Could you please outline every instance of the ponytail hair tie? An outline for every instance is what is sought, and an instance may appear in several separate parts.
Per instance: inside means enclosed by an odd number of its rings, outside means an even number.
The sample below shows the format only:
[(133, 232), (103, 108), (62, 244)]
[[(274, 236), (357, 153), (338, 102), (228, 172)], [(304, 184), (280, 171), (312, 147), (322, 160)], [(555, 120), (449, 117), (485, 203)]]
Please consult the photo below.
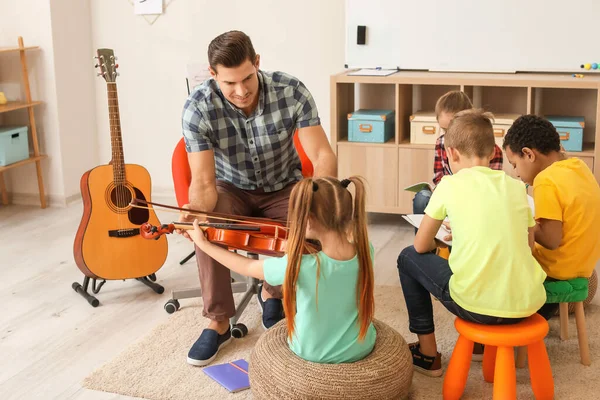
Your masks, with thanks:
[(316, 192), (318, 189), (318, 185), (317, 183), (313, 181), (313, 192)]
[(341, 184), (344, 188), (347, 188), (351, 182), (352, 181), (348, 179), (344, 179), (340, 182)]

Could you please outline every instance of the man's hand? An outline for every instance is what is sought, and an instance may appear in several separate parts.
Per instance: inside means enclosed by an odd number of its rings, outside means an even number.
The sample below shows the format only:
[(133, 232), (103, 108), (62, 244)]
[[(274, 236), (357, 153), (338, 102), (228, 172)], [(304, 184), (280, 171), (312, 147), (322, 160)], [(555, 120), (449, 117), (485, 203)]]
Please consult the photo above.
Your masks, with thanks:
[[(194, 221), (194, 217), (187, 212), (181, 211), (179, 217), (178, 222), (192, 222)], [(189, 235), (186, 230), (178, 229), (176, 229), (175, 232), (182, 235), (189, 240), (192, 241), (191, 237)], [(190, 204), (186, 204), (181, 207), (185, 209), (190, 209)]]

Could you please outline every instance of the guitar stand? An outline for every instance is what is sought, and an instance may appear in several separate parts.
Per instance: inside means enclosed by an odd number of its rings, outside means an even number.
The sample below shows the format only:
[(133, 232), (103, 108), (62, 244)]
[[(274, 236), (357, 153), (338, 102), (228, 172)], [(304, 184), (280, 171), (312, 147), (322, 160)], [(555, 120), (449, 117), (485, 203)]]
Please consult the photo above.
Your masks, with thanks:
[(152, 274), (146, 277), (138, 278), (135, 279), (150, 287), (153, 290), (158, 294), (162, 294), (164, 291), (164, 287), (156, 283), (156, 274)]
[[(88, 293), (88, 289), (91, 278), (92, 282), (92, 291), (94, 294), (98, 294), (103, 286), (106, 282), (106, 280), (102, 280), (96, 287), (97, 280), (86, 276), (85, 275), (83, 283), (83, 287), (79, 282), (73, 282), (72, 286), (73, 290), (81, 295), (92, 307), (96, 307), (100, 304), (98, 299), (92, 295)], [(155, 273), (145, 277), (135, 279), (143, 283), (152, 289), (155, 293), (162, 294), (164, 291), (164, 287), (156, 283), (156, 277)]]

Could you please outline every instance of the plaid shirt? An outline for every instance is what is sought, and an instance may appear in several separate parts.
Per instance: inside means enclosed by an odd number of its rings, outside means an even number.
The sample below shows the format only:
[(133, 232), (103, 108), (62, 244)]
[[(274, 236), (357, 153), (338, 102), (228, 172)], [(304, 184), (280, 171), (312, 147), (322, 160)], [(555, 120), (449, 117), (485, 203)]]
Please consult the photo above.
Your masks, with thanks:
[(214, 149), (216, 178), (230, 183), (244, 190), (253, 190), (261, 188), (266, 192), (281, 190), (290, 183), (302, 179), (301, 162), (294, 145), (293, 139), (296, 129), (320, 124), (317, 108), (312, 96), (302, 82), (290, 75), (280, 72), (268, 73), (258, 70), (259, 94), (258, 106), (252, 115), (248, 117), (242, 111), (226, 100), (215, 79), (210, 79), (195, 88), (185, 103), (182, 118), (183, 135), (188, 153)]
[[(444, 175), (452, 175), (452, 171), (451, 171), (447, 153), (444, 144), (444, 135), (440, 135), (437, 140), (435, 146), (434, 171), (433, 183), (436, 185), (440, 182)], [(495, 151), (494, 156), (490, 162), (490, 169), (503, 170), (503, 153), (499, 146), (495, 145)]]

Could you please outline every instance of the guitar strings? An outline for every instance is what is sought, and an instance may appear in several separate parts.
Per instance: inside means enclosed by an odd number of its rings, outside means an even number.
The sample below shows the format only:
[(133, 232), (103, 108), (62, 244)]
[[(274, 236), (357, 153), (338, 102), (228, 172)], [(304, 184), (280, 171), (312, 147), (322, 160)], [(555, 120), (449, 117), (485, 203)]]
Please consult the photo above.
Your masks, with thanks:
[(112, 157), (113, 161), (112, 165), (113, 169), (113, 177), (117, 215), (117, 226), (118, 230), (122, 230), (124, 227), (124, 222), (122, 216), (121, 208), (125, 201), (122, 185), (121, 178), (122, 173), (120, 169), (123, 160), (121, 160), (119, 148), (119, 142), (117, 134), (118, 124), (118, 100), (116, 97), (116, 92), (113, 87), (114, 83), (108, 86), (109, 117), (110, 121), (111, 141)]

